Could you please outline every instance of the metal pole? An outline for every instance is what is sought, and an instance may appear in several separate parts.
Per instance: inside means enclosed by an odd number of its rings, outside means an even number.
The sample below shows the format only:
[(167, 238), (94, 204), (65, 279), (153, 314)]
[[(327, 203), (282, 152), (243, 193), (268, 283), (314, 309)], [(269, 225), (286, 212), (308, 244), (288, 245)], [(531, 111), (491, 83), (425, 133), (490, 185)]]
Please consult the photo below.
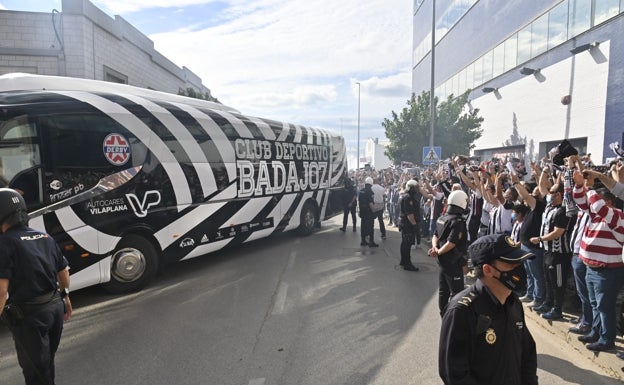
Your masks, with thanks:
[(430, 96), (430, 132), (429, 145), (432, 149), (434, 145), (434, 138), (435, 116), (434, 94), (435, 86), (435, 48), (436, 40), (435, 42), (436, 16), (436, 0), (433, 0), (432, 9), (432, 28), (431, 33), (432, 37), (431, 44), (431, 73)]
[(360, 89), (361, 87), (360, 82), (355, 82), (358, 86), (358, 111), (357, 130), (358, 128), (357, 137), (357, 170), (359, 170), (360, 152)]

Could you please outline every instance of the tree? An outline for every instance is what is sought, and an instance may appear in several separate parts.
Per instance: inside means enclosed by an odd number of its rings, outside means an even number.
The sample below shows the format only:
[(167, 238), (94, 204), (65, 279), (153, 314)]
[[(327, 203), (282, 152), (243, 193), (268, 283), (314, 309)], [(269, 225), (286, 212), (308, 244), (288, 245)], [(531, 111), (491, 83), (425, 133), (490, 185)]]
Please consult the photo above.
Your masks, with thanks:
[(503, 147), (507, 147), (519, 145), (526, 144), (527, 140), (526, 137), (520, 137), (517, 122), (517, 117), (515, 113), (513, 113), (512, 124), (512, 133), (510, 137), (510, 139), (505, 140), (502, 144)]
[(213, 102), (220, 103), (218, 99), (211, 96), (210, 92), (202, 93), (197, 91), (191, 87), (189, 87), (185, 90), (179, 87), (178, 95), (180, 95), (198, 99), (201, 99)]
[[(381, 125), (385, 128), (386, 137), (391, 141), (385, 153), (395, 165), (403, 161), (409, 161), (418, 164), (422, 163), (422, 148), (429, 145), (430, 129), (430, 93), (426, 91), (417, 97), (413, 94), (399, 115), (392, 110), (392, 120), (385, 118)], [(478, 116), (479, 109), (472, 109), (467, 112), (464, 108), (468, 101), (468, 91), (455, 99), (451, 94), (447, 100), (438, 104), (438, 98), (434, 98), (436, 117), (434, 131), (434, 146), (440, 146), (442, 150), (442, 158), (447, 158), (454, 154), (468, 154), (470, 150), (474, 148), (474, 141), (481, 137), (483, 117)]]

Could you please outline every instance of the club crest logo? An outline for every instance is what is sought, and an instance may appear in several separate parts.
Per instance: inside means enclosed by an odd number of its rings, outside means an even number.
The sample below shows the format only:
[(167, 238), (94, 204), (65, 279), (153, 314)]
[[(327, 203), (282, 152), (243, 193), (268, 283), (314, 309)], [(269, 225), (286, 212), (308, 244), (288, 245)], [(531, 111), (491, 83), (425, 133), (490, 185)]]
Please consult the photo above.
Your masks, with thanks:
[(103, 152), (107, 160), (112, 164), (116, 166), (121, 166), (129, 161), (131, 152), (131, 148), (127, 139), (122, 135), (114, 133), (107, 135), (103, 142)]

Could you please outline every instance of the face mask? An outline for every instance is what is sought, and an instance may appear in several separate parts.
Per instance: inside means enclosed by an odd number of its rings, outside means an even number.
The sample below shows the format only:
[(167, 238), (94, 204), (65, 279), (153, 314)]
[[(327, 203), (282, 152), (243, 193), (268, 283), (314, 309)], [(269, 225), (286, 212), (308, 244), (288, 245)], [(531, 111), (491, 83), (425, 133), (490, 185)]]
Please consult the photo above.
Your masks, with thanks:
[(511, 216), (512, 221), (516, 221), (518, 218), (516, 213), (512, 213)]
[(547, 204), (551, 204), (552, 202), (552, 196), (553, 195), (550, 194), (546, 195), (546, 202)]
[(515, 268), (509, 271), (502, 271), (498, 269), (492, 265), (489, 265), (500, 273), (500, 277), (494, 277), (499, 280), (504, 286), (513, 291), (517, 291), (522, 290), (526, 287), (526, 272), (523, 265), (519, 265)]

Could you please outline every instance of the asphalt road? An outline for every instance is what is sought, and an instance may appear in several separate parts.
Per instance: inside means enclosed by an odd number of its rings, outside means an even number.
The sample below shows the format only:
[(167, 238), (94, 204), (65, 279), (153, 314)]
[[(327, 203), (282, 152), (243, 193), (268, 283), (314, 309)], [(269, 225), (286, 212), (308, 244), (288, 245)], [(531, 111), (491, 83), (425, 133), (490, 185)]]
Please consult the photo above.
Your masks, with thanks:
[[(398, 269), (400, 236), (395, 228), (389, 228), (387, 240), (377, 249), (359, 247), (359, 233), (337, 231), (342, 218), (334, 218), (313, 235), (302, 238), (287, 234), (253, 242), (235, 250), (224, 251), (171, 266), (147, 289), (127, 296), (111, 296), (94, 287), (72, 293), (75, 317), (66, 324), (56, 363), (58, 385), (111, 384), (301, 385), (366, 384), (441, 384), (437, 372), (437, 352), (440, 321), (437, 306), (437, 266), (422, 250), (413, 250), (413, 260), (422, 271), (414, 273)], [(541, 328), (529, 325), (538, 343), (540, 384), (621, 384), (608, 376), (593, 362), (581, 359)], [(0, 326), (0, 385), (23, 383), (10, 334)]]

